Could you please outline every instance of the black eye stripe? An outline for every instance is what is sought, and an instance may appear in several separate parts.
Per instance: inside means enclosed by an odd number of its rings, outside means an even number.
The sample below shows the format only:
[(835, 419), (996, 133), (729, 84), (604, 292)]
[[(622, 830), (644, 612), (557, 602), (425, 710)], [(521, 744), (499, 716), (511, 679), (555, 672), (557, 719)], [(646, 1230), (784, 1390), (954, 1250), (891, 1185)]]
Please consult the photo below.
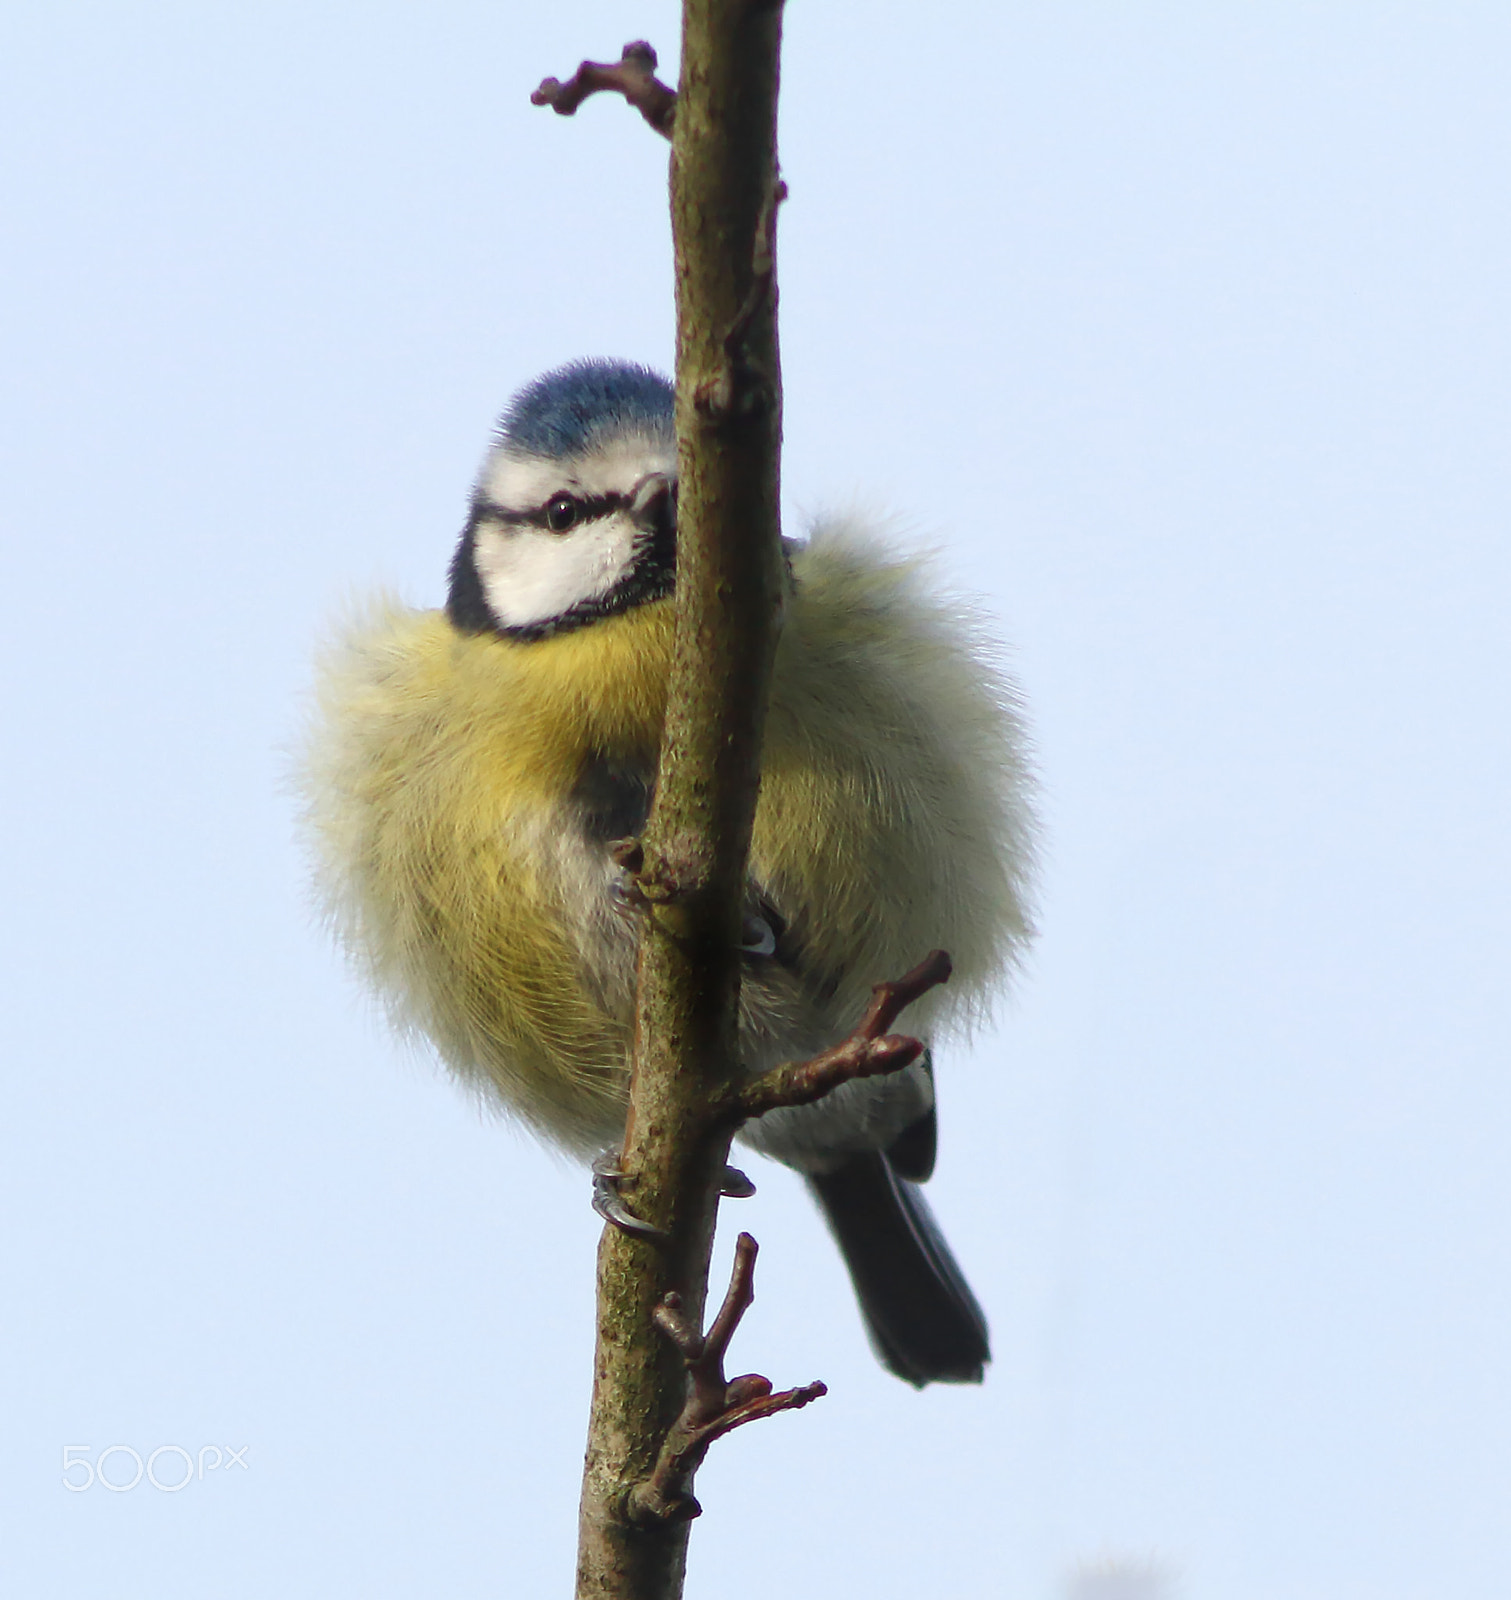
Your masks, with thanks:
[[(558, 491), (543, 505), (525, 510), (508, 508), (489, 501), (478, 501), (474, 511), (475, 518), (498, 522), (511, 527), (527, 526), (552, 531), (548, 517), (549, 505), (563, 491)], [(580, 527), (583, 523), (601, 519), (632, 504), (632, 496), (621, 493), (607, 493), (593, 496), (572, 496), (577, 505), (577, 515), (572, 527)]]

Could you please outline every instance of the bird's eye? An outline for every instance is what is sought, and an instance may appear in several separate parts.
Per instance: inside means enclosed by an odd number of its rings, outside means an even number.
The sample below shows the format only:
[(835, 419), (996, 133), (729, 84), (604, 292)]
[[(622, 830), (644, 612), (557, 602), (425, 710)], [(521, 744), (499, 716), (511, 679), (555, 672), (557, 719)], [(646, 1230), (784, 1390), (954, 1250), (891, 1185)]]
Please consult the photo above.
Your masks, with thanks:
[(548, 528), (554, 532), (564, 532), (576, 522), (579, 512), (579, 502), (570, 494), (562, 492), (553, 496), (547, 503), (545, 509), (545, 518)]

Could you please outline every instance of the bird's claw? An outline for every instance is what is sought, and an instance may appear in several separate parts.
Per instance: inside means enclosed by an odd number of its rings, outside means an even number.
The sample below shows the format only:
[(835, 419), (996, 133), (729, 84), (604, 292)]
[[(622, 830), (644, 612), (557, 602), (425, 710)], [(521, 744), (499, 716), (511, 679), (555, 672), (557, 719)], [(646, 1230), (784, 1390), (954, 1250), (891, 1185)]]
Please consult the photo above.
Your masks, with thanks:
[[(636, 1216), (626, 1205), (620, 1193), (619, 1184), (626, 1176), (620, 1167), (621, 1153), (611, 1149), (601, 1153), (592, 1163), (592, 1209), (604, 1220), (624, 1232), (641, 1237), (663, 1239), (669, 1235)], [(720, 1182), (719, 1194), (726, 1198), (749, 1198), (755, 1194), (757, 1188), (743, 1171), (726, 1164)]]
[(640, 1237), (664, 1239), (666, 1234), (638, 1217), (626, 1206), (619, 1192), (619, 1184), (626, 1176), (620, 1168), (620, 1151), (610, 1149), (601, 1153), (592, 1163), (592, 1209), (605, 1221), (623, 1232)]

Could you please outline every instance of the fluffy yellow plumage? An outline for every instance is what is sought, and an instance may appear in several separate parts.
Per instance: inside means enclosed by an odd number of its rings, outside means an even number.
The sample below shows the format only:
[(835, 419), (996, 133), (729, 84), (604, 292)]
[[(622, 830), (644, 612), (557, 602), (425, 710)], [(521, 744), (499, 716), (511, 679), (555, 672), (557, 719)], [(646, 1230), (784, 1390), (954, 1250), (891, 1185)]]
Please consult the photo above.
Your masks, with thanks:
[[(428, 1034), (456, 1074), (562, 1146), (583, 1154), (615, 1143), (622, 1128), (634, 953), (634, 916), (614, 899), (611, 866), (566, 823), (587, 769), (654, 771), (671, 648), (671, 601), (662, 598), (542, 639), (457, 631), (445, 613), (379, 605), (351, 626), (324, 658), (305, 778), (323, 896), (334, 926), (398, 1018)], [(802, 977), (775, 964), (746, 978), (742, 1037), (751, 1070), (812, 1050), (849, 1030), (875, 982), (906, 970), (933, 946), (952, 952), (955, 981), (908, 1018), (910, 1032), (969, 1017), (986, 1000), (1027, 936), (1024, 877), (1031, 850), (1020, 741), (1011, 695), (970, 612), (930, 595), (919, 564), (895, 558), (848, 526), (829, 526), (793, 552), (793, 590), (775, 665), (750, 873), (801, 955)]]

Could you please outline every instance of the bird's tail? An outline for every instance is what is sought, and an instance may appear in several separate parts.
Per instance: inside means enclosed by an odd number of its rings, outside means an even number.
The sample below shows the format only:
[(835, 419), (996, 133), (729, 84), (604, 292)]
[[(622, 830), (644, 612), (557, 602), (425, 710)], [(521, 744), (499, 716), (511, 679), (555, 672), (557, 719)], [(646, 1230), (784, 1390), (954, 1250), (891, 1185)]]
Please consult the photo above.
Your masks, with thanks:
[(931, 1382), (980, 1382), (990, 1353), (987, 1323), (916, 1184), (899, 1177), (884, 1153), (855, 1156), (833, 1172), (806, 1177), (846, 1261), (872, 1343), (883, 1366), (917, 1388)]

